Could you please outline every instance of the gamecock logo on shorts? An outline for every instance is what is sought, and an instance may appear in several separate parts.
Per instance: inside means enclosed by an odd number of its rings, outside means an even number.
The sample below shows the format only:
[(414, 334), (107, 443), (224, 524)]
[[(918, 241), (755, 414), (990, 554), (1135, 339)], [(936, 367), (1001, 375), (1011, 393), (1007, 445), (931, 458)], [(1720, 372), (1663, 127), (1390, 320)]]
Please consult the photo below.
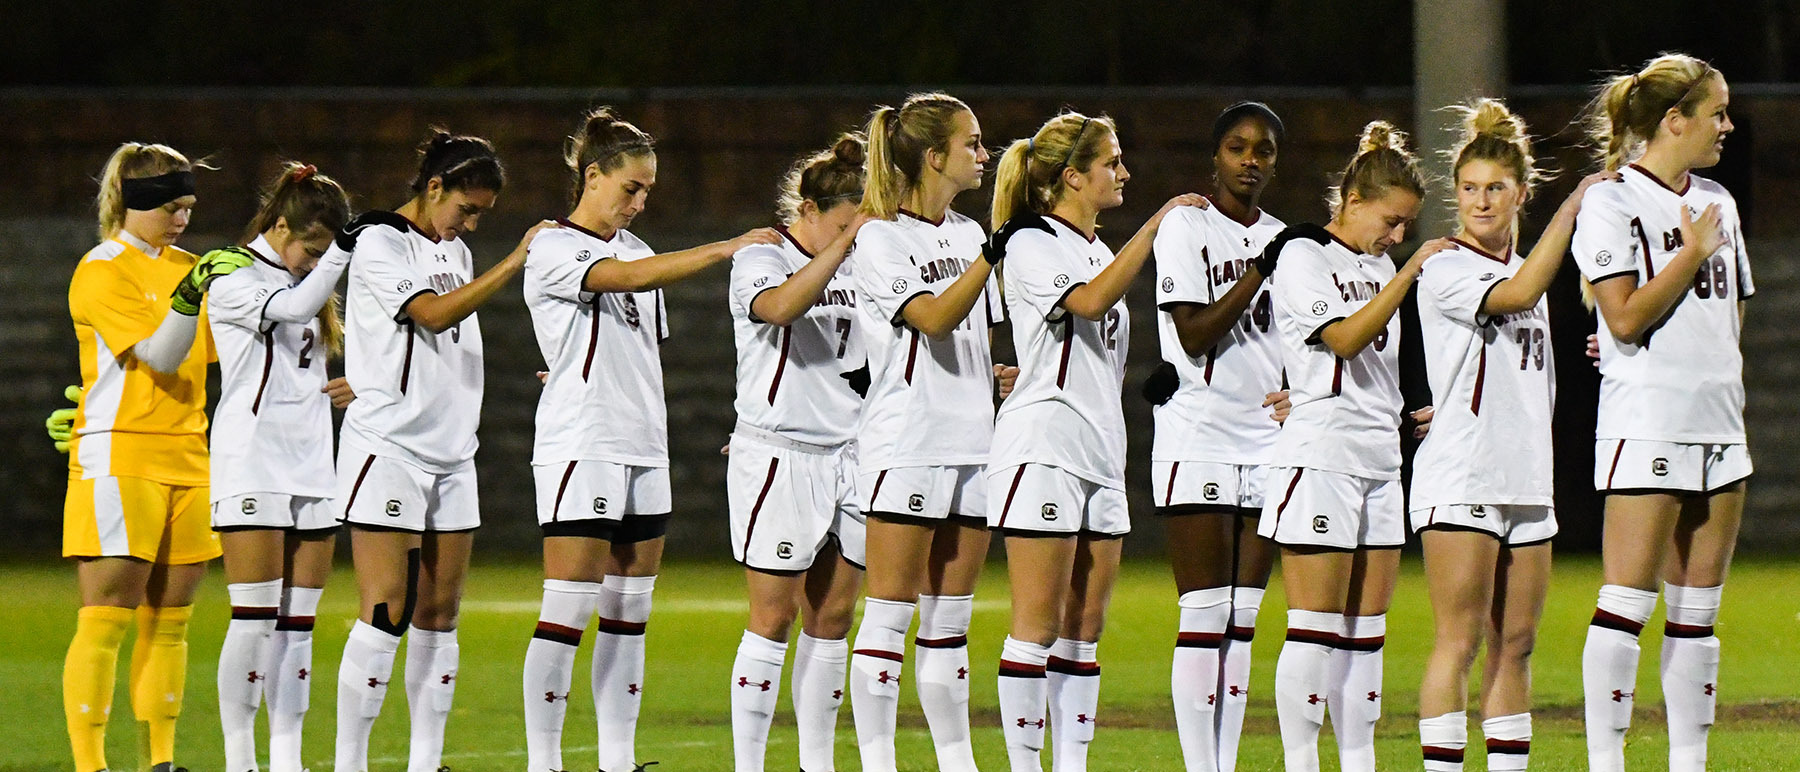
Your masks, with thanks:
[(784, 541), (779, 543), (776, 550), (776, 554), (779, 559), (790, 559), (793, 555), (793, 546), (791, 542)]
[(1219, 486), (1215, 483), (1209, 482), (1204, 485), (1203, 490), (1203, 495), (1206, 500), (1211, 501), (1216, 501), (1219, 497)]
[(606, 515), (608, 506), (606, 497), (596, 497), (593, 502), (593, 510), (598, 515)]
[(1056, 503), (1048, 502), (1041, 507), (1041, 514), (1044, 520), (1048, 521), (1052, 521), (1056, 520), (1058, 516)]
[(1652, 473), (1657, 476), (1666, 476), (1668, 473), (1668, 460), (1660, 457), (1653, 460), (1651, 466)]
[(917, 513), (923, 511), (924, 501), (922, 494), (915, 493), (909, 496), (908, 501), (908, 507), (910, 511)]
[(389, 499), (385, 505), (385, 514), (390, 517), (397, 517), (401, 515), (401, 502), (396, 499)]
[(1487, 513), (1484, 505), (1476, 505), (1471, 507), (1471, 515), (1476, 518), (1485, 518)]
[(241, 510), (244, 515), (252, 515), (256, 514), (258, 506), (256, 498), (245, 498), (241, 504)]
[(1324, 514), (1314, 516), (1312, 523), (1312, 528), (1315, 533), (1323, 534), (1328, 532), (1329, 528), (1329, 518)]

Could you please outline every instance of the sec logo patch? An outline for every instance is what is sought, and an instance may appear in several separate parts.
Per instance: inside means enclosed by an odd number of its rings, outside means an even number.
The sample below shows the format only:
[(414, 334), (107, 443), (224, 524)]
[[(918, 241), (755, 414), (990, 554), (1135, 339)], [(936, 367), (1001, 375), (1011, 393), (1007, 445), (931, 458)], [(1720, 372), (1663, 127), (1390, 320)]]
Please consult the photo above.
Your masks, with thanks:
[(1600, 266), (1606, 266), (1610, 264), (1613, 258), (1609, 251), (1603, 250), (1595, 255), (1594, 260), (1595, 263)]
[(1058, 274), (1053, 281), (1053, 285), (1057, 288), (1061, 288), (1067, 286), (1071, 280), (1067, 274)]
[(1174, 291), (1175, 283), (1172, 277), (1165, 277), (1161, 284), (1162, 291), (1166, 293)]
[(1329, 309), (1328, 305), (1323, 301), (1316, 301), (1311, 307), (1312, 313), (1317, 316), (1323, 316)]
[(899, 294), (905, 291), (908, 286), (907, 281), (903, 278), (894, 280), (891, 286), (891, 289), (894, 294)]

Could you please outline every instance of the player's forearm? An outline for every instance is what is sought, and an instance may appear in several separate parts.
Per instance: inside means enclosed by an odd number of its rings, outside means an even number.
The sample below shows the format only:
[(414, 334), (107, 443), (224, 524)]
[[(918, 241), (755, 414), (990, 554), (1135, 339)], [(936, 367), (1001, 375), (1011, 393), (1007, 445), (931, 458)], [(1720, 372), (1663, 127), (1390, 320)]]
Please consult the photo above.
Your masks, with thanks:
[(1218, 344), (1239, 320), (1263, 284), (1262, 274), (1252, 267), (1225, 295), (1213, 303), (1202, 306), (1195, 304), (1180, 304), (1169, 310), (1180, 344), (1189, 357), (1197, 357)]
[(1485, 315), (1499, 315), (1522, 312), (1536, 306), (1553, 281), (1568, 250), (1573, 231), (1575, 215), (1566, 203), (1546, 228), (1514, 277), (1504, 280), (1489, 293), (1481, 310)]
[(1340, 358), (1351, 359), (1359, 354), (1386, 330), (1388, 324), (1403, 301), (1417, 275), (1416, 270), (1402, 271), (1366, 305), (1345, 319), (1327, 326), (1320, 334), (1320, 340)]
[(785, 326), (800, 318), (811, 309), (836, 273), (845, 253), (839, 249), (834, 260), (829, 253), (815, 257), (781, 284), (756, 296), (751, 309), (756, 318), (777, 326)]
[[(1628, 291), (1621, 302), (1610, 303), (1604, 315), (1608, 329), (1618, 339), (1628, 343), (1637, 344), (1648, 330), (1666, 315), (1669, 311), (1686, 293), (1693, 282), (1694, 275), (1704, 257), (1693, 245), (1682, 248), (1661, 273), (1642, 285)], [(1620, 277), (1610, 281), (1622, 281), (1628, 277)], [(1595, 289), (1598, 296), (1601, 291), (1598, 285)]]
[(155, 332), (132, 346), (131, 353), (141, 362), (154, 371), (165, 374), (175, 373), (191, 351), (197, 332), (197, 316), (190, 316), (171, 310), (165, 316)]
[(1069, 293), (1062, 304), (1065, 309), (1079, 317), (1092, 321), (1101, 320), (1122, 299), (1144, 265), (1150, 253), (1151, 239), (1140, 232), (1117, 255), (1113, 261), (1090, 281)]
[(991, 269), (987, 260), (976, 259), (942, 294), (920, 296), (907, 303), (902, 312), (902, 317), (905, 322), (933, 339), (942, 339), (964, 321), (984, 291)]
[(729, 241), (720, 241), (681, 251), (655, 255), (638, 260), (628, 261), (614, 259), (602, 261), (590, 269), (584, 278), (583, 289), (595, 293), (618, 292), (642, 292), (658, 289), (680, 281), (716, 264), (730, 259), (733, 252)]
[(525, 253), (522, 248), (508, 255), (505, 259), (463, 286), (444, 294), (426, 293), (413, 298), (404, 308), (405, 314), (421, 327), (432, 333), (440, 333), (456, 325), (474, 313), (519, 273), (523, 266)]
[(266, 322), (285, 323), (304, 323), (316, 317), (333, 293), (346, 267), (343, 262), (321, 260), (317, 267), (297, 285), (274, 295), (263, 309), (263, 318)]

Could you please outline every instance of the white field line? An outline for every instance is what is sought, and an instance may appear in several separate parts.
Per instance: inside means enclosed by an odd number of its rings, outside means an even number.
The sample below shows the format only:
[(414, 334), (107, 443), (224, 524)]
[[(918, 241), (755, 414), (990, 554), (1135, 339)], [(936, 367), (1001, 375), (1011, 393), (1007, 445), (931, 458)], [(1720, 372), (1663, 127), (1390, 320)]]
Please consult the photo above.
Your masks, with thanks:
[[(653, 607), (655, 614), (682, 613), (696, 614), (741, 613), (747, 611), (747, 601), (740, 599), (723, 600), (713, 599), (682, 599), (678, 600), (657, 600)], [(541, 602), (536, 600), (465, 600), (460, 607), (465, 612), (500, 614), (537, 614), (541, 609)], [(1003, 611), (1009, 608), (1009, 602), (1004, 600), (983, 600), (974, 602), (975, 611)]]

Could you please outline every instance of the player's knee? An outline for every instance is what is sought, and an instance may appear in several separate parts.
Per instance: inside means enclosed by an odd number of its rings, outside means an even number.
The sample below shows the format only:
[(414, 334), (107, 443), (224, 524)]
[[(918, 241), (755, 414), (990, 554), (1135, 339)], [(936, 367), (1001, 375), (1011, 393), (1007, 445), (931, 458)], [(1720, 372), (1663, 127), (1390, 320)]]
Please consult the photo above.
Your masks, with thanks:
[(792, 603), (763, 602), (753, 605), (747, 625), (748, 631), (767, 639), (777, 641), (787, 641), (790, 631), (798, 615), (798, 611)]
[(1496, 650), (1493, 654), (1503, 666), (1524, 667), (1529, 660), (1535, 648), (1536, 636), (1536, 627), (1528, 627), (1524, 629), (1504, 631), (1494, 645)]

